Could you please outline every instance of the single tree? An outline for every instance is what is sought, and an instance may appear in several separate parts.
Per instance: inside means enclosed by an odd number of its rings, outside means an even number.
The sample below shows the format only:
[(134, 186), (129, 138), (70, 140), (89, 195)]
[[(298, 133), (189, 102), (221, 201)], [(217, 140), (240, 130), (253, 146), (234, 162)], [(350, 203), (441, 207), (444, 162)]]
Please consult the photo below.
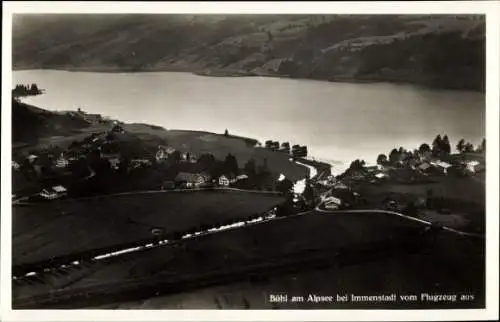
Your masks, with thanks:
[(442, 146), (442, 139), (440, 134), (438, 134), (434, 140), (432, 144), (432, 151), (433, 155), (436, 155), (440, 154)]
[(460, 153), (462, 153), (464, 149), (465, 145), (465, 141), (463, 138), (459, 140), (456, 146), (457, 151)]
[(486, 152), (486, 142), (484, 137), (483, 139), (480, 146), (480, 151), (482, 152)]
[(387, 156), (384, 154), (379, 154), (379, 156), (377, 158), (377, 164), (381, 165), (385, 165), (387, 162)]
[(394, 148), (395, 149), (392, 149), (389, 155), (389, 159), (390, 163), (394, 164), (399, 161), (400, 154), (398, 150)]
[(442, 138), (440, 150), (442, 152), (446, 155), (449, 155), (451, 151), (451, 148), (449, 140), (447, 135), (443, 135), (445, 136)]
[(427, 153), (425, 152), (430, 152), (431, 150), (430, 146), (426, 143), (422, 143), (424, 144), (421, 144), (418, 150), (419, 153), (422, 154)]
[(225, 136), (228, 136), (229, 134), (227, 128), (224, 133)]

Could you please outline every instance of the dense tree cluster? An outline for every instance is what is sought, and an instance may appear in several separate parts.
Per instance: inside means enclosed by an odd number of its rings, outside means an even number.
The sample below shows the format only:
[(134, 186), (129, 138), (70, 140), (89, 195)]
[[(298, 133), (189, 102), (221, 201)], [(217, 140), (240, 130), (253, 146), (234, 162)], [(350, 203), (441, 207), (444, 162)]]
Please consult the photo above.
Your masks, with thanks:
[(357, 159), (350, 163), (349, 169), (354, 171), (358, 170), (362, 170), (366, 164), (364, 160), (361, 160)]
[(307, 157), (308, 153), (307, 146), (302, 146), (297, 144), (293, 145), (291, 149), (290, 148), (290, 143), (288, 142), (284, 142), (280, 145), (279, 141), (278, 141), (269, 140), (265, 141), (265, 147), (268, 149), (275, 151), (281, 151), (291, 155), (295, 158), (300, 158)]
[(12, 96), (14, 97), (18, 97), (36, 95), (43, 93), (41, 92), (43, 91), (38, 88), (37, 84), (34, 83), (30, 85), (19, 84), (18, 83), (12, 91)]
[(485, 152), (486, 150), (486, 142), (484, 138), (483, 139), (479, 146), (474, 150), (474, 147), (472, 143), (468, 142), (466, 142), (463, 138), (457, 143), (456, 147), (457, 151), (461, 153), (468, 153), (476, 151), (477, 152)]
[(432, 147), (431, 151), (434, 156), (436, 156), (449, 155), (451, 151), (451, 148), (449, 140), (447, 135), (446, 134), (442, 137), (438, 134), (434, 140), (432, 144)]
[(307, 146), (293, 145), (292, 148), (292, 156), (296, 158), (298, 158), (307, 157), (308, 153)]

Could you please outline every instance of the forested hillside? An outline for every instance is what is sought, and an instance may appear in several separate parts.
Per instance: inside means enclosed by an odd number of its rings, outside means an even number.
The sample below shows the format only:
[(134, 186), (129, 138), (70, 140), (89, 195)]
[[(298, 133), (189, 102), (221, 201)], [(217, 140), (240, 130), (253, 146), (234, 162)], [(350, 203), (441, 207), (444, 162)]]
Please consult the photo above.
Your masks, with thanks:
[(13, 63), (15, 69), (53, 68), (81, 70), (120, 71), (187, 71), (210, 75), (266, 75), (342, 81), (383, 81), (406, 82), (442, 88), (484, 90), (485, 22), (483, 16), (401, 15), (166, 15), (19, 15), (14, 18), (13, 33)]

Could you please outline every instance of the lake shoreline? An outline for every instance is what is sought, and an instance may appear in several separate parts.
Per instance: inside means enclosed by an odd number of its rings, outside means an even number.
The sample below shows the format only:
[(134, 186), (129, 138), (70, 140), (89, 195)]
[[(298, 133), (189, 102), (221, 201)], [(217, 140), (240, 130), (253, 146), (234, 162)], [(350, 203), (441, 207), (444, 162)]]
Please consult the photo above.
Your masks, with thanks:
[(284, 79), (304, 80), (331, 83), (362, 84), (389, 84), (413, 86), (431, 90), (462, 91), (485, 94), (485, 91), (478, 89), (447, 87), (431, 85), (425, 82), (413, 81), (409, 80), (407, 81), (381, 77), (375, 77), (356, 78), (348, 76), (341, 76), (329, 77), (328, 79), (316, 77), (298, 77), (285, 74), (249, 71), (208, 70), (200, 70), (188, 68), (163, 67), (147, 68), (129, 68), (107, 67), (63, 67), (37, 68), (13, 67), (11, 71), (31, 71), (35, 70), (77, 72), (100, 73), (118, 74), (167, 72), (178, 73), (189, 73), (197, 76), (214, 77), (260, 77)]

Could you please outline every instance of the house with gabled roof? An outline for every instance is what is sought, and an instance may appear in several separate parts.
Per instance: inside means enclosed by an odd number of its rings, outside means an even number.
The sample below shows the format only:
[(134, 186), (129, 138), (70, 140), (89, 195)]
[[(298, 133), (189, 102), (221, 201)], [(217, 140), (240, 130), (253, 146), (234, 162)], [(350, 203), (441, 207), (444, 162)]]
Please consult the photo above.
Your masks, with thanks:
[(67, 190), (64, 186), (60, 185), (56, 185), (58, 186), (54, 186), (51, 188), (46, 188), (42, 190), (39, 194), (42, 198), (49, 200), (57, 199), (67, 195)]
[(197, 173), (183, 172), (179, 172), (176, 177), (175, 180), (176, 184), (188, 188), (199, 187), (204, 184), (208, 182), (210, 178), (207, 174)]

